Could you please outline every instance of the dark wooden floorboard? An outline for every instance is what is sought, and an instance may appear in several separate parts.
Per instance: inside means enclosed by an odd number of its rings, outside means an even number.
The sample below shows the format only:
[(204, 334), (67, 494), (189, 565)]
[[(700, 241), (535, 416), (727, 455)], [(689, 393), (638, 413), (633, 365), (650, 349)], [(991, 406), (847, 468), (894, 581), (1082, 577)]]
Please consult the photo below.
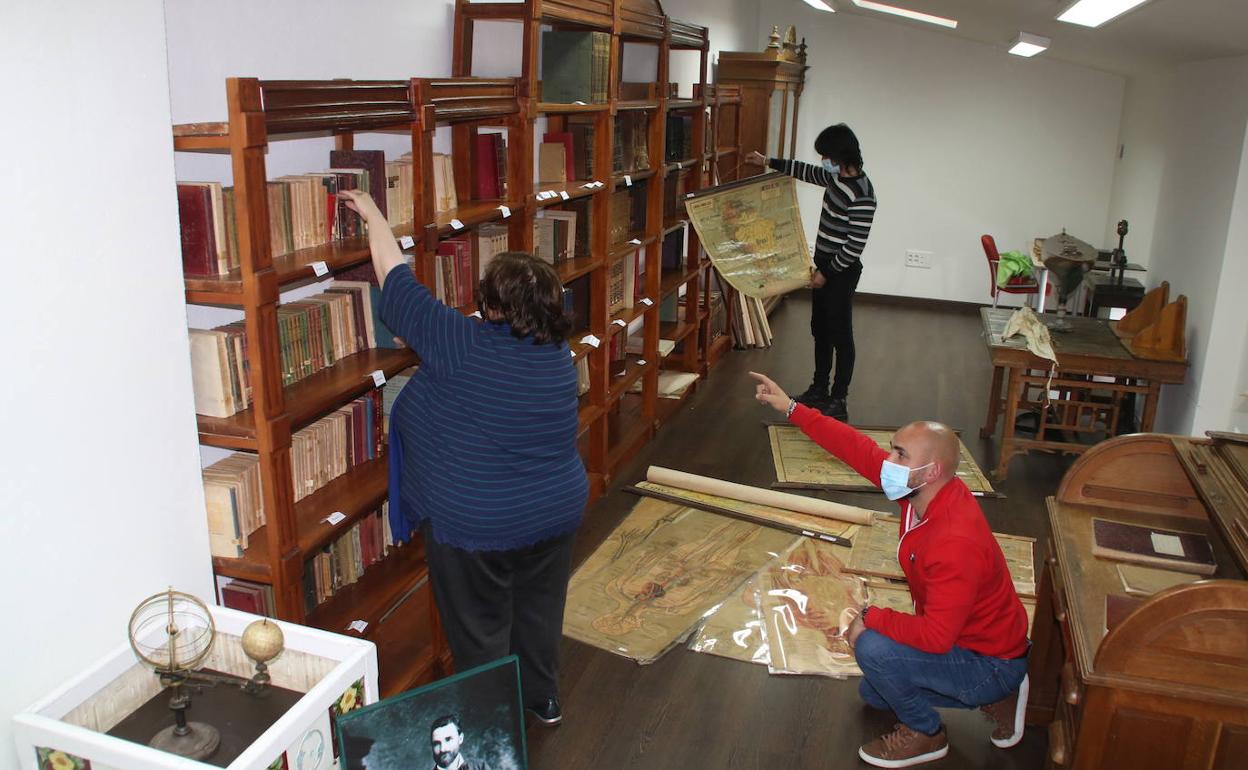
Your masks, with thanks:
[[(561, 682), (565, 724), (553, 730), (533, 726), (528, 730), (530, 762), (533, 769), (580, 768), (659, 770), (666, 768), (864, 768), (857, 757), (857, 746), (892, 726), (887, 716), (865, 707), (857, 696), (857, 680), (769, 675), (766, 668), (675, 648), (648, 667), (565, 638)], [(620, 487), (642, 480), (647, 465), (656, 464), (760, 486), (775, 481), (764, 422), (774, 414), (754, 401), (748, 370), (767, 372), (791, 393), (801, 392), (809, 382), (812, 358), (808, 296), (799, 292), (786, 300), (770, 319), (778, 344), (768, 351), (733, 351), (688, 404), (620, 474), (605, 497), (592, 507), (578, 536), (576, 562), (580, 562), (604, 539), (636, 500)], [(963, 439), (986, 472), (995, 466), (996, 441), (979, 439), (991, 373), (975, 309), (921, 308), (859, 301), (856, 309), (857, 369), (849, 400), (851, 422), (872, 425), (900, 425), (915, 419), (937, 419), (963, 431)], [(995, 531), (1043, 538), (1045, 496), (1053, 493), (1071, 460), (1047, 455), (1015, 458), (1008, 481), (997, 485), (1006, 498), (983, 500), (984, 511)], [(1041, 768), (1048, 745), (1042, 730), (1031, 729), (1017, 748), (1002, 751), (990, 745), (987, 719), (977, 711), (945, 711), (951, 746), (949, 756), (931, 768)], [(880, 495), (827, 492), (810, 494), (892, 512), (897, 509)]]

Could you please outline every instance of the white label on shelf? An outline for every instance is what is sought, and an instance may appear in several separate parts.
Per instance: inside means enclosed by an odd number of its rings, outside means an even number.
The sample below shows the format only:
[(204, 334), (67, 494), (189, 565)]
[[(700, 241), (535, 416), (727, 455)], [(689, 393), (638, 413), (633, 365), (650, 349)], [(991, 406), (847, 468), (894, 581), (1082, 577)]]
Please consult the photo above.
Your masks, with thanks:
[(409, 249), (414, 247), (415, 243), (413, 236), (403, 236), (398, 239), (400, 245), (402, 249)]
[(543, 193), (547, 199), (557, 197), (557, 193), (553, 190), (548, 190)]
[(647, 306), (652, 306), (653, 302), (650, 298), (646, 297), (641, 299), (640, 303)]
[(581, 343), (589, 345), (595, 348), (599, 347), (601, 343), (601, 340), (593, 334), (588, 334), (581, 339)]
[(572, 350), (570, 350), (570, 354), (572, 358), (576, 358), (576, 351)]
[(363, 620), (354, 620), (347, 626), (347, 630), (354, 631), (362, 634), (368, 626), (368, 622)]
[(595, 188), (599, 188), (604, 187), (605, 183), (601, 181), (596, 180), (591, 184)]
[(583, 106), (587, 106), (586, 102), (581, 100), (577, 100), (573, 102), (573, 104)]
[(310, 264), (317, 277), (323, 277), (329, 273), (328, 267), (324, 261), (317, 261)]
[(1154, 550), (1159, 554), (1174, 556), (1182, 558), (1186, 556), (1180, 537), (1153, 532), (1150, 535)]
[(456, 218), (452, 218), (450, 221), (450, 225), (453, 229), (458, 230), (464, 229), (465, 225), (462, 221)]
[(637, 365), (640, 366), (646, 366), (647, 362), (643, 359), (638, 359), (637, 361)]
[(481, 312), (482, 311), (478, 310), (470, 314), (469, 313), (469, 317), (474, 317), (480, 319), (483, 317)]
[(336, 511), (322, 521), (328, 522), (331, 525), (336, 525), (348, 518), (342, 513)]
[(626, 186), (631, 187), (633, 184), (631, 177), (632, 176), (627, 174), (623, 176)]
[(621, 319), (614, 319), (611, 324), (617, 325), (621, 327), (626, 327), (627, 323)]
[(636, 238), (632, 238), (628, 243), (634, 245), (641, 245), (641, 240)]
[(386, 382), (386, 378), (382, 370), (376, 370), (370, 373), (376, 387), (380, 387), (384, 386)]
[(561, 199), (566, 201), (570, 199), (570, 194), (566, 191), (559, 191), (559, 195)]
[(500, 205), (498, 208), (502, 213), (502, 217), (505, 219), (511, 217), (511, 212), (510, 208), (504, 205)]
[(691, 198), (694, 197), (695, 193), (691, 192), (689, 193), (687, 193), (685, 197), (687, 198)]

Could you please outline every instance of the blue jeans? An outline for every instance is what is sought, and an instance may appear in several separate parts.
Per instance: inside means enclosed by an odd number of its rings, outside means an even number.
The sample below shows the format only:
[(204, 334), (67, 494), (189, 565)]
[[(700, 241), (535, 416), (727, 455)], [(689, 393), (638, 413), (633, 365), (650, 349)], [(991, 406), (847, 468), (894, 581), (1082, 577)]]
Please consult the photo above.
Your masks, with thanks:
[(895, 641), (869, 628), (858, 637), (855, 647), (857, 661), (864, 674), (859, 693), (867, 704), (881, 710), (891, 709), (902, 723), (913, 729), (931, 735), (939, 730), (942, 721), (934, 708), (975, 708), (1000, 701), (1018, 689), (1027, 671), (1027, 656), (1009, 660), (983, 655), (955, 646), (946, 654), (926, 653)]

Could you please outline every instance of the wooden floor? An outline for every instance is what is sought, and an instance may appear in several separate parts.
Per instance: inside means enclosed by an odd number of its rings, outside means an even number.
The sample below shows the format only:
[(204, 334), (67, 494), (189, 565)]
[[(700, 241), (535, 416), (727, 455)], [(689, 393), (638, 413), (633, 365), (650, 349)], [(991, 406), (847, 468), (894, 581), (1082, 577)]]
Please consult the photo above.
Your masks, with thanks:
[[(554, 730), (533, 726), (528, 730), (530, 765), (534, 770), (577, 768), (662, 770), (668, 768), (858, 768), (857, 746), (892, 726), (886, 717), (865, 707), (857, 696), (857, 680), (768, 675), (767, 668), (676, 648), (648, 667), (565, 638), (561, 682), (564, 724)], [(963, 431), (963, 438), (983, 468), (992, 469), (996, 442), (978, 439), (991, 375), (976, 309), (927, 309), (859, 300), (856, 310), (857, 370), (848, 402), (852, 423), (895, 426), (917, 419), (937, 419)], [(590, 510), (576, 543), (578, 564), (600, 543), (636, 499), (618, 488), (640, 480), (651, 463), (762, 486), (775, 480), (763, 421), (768, 412), (753, 400), (748, 370), (767, 372), (792, 394), (808, 386), (812, 360), (808, 296), (799, 293), (787, 299), (771, 317), (778, 344), (768, 351), (733, 351), (696, 395), (621, 474), (607, 495)], [(1043, 498), (1054, 491), (1069, 460), (1041, 455), (1015, 458), (1008, 481), (997, 487), (1007, 498), (982, 501), (993, 530), (1043, 538)], [(989, 723), (978, 711), (944, 711), (951, 746), (948, 757), (928, 768), (1041, 768), (1048, 742), (1042, 730), (1030, 730), (1018, 747), (1004, 751), (991, 746)], [(883, 510), (891, 508), (881, 495), (825, 493), (828, 498)]]

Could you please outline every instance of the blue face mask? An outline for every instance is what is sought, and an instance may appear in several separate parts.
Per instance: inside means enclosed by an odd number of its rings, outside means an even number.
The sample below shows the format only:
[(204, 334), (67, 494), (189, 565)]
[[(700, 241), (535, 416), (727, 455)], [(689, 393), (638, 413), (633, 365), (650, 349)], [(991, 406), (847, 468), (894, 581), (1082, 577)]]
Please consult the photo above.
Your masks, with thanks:
[(884, 459), (881, 470), (881, 488), (889, 500), (897, 500), (908, 496), (926, 484), (926, 482), (913, 488), (908, 486), (909, 479), (911, 472), (929, 467), (933, 462), (916, 468), (912, 468), (892, 462)]
[(830, 159), (824, 158), (822, 161), (822, 168), (829, 173), (834, 174), (839, 173), (840, 167), (838, 164), (833, 163)]

